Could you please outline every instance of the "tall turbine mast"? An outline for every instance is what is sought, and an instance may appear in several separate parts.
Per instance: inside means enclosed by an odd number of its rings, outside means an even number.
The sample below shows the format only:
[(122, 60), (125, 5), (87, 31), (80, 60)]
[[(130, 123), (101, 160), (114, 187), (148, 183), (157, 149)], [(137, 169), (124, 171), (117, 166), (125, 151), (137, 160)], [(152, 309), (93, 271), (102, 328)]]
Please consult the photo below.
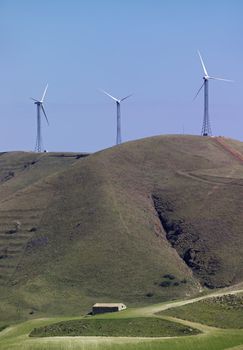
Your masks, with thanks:
[(116, 145), (121, 144), (122, 140), (121, 135), (121, 105), (120, 107), (121, 102), (130, 97), (131, 96), (132, 96), (131, 94), (125, 97), (120, 99), (116, 98), (105, 91), (103, 90), (99, 90), (108, 96), (116, 102), (117, 110), (117, 132), (116, 141)]
[(204, 108), (203, 123), (201, 133), (202, 136), (211, 136), (212, 132), (210, 124), (209, 111), (209, 92), (208, 94), (209, 86), (209, 80), (217, 80), (229, 82), (233, 82), (231, 80), (209, 76), (209, 75), (206, 68), (199, 50), (198, 49), (198, 53), (201, 63), (204, 73), (203, 79), (204, 81), (202, 85), (194, 98), (195, 99), (198, 95), (203, 87), (204, 87)]
[(47, 84), (43, 93), (41, 100), (36, 100), (38, 99), (31, 98), (34, 102), (35, 100), (34, 104), (36, 104), (37, 110), (37, 132), (35, 150), (37, 152), (42, 152), (43, 148), (42, 138), (41, 125), (41, 113), (42, 111), (46, 119), (48, 126), (49, 124), (49, 123), (43, 104), (44, 100), (48, 86), (48, 84)]

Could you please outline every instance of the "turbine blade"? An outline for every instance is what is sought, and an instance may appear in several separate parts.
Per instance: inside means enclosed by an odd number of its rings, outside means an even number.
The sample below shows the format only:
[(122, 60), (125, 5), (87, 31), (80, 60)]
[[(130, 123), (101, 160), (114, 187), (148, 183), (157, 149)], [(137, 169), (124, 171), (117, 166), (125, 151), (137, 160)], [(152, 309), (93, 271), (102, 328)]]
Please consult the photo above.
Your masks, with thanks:
[(205, 75), (208, 76), (208, 74), (205, 66), (201, 55), (198, 49), (198, 54), (203, 68)]
[(210, 76), (209, 79), (217, 80), (229, 82), (233, 82), (235, 81), (227, 79), (215, 77)]
[(39, 101), (38, 100), (31, 97), (30, 99), (31, 99), (36, 102), (41, 102)]
[(193, 102), (195, 100), (203, 87), (205, 83), (205, 80), (202, 85), (193, 99)]
[(43, 105), (41, 103), (41, 108), (46, 119), (48, 126), (49, 124), (49, 120), (48, 119)]
[(44, 91), (42, 98), (40, 102), (43, 102), (45, 97), (48, 86), (48, 84), (47, 84)]
[(119, 102), (119, 100), (111, 95), (105, 91), (101, 89), (99, 89), (99, 90), (111, 98), (117, 102)]
[(131, 94), (121, 99), (120, 101), (123, 101), (133, 95)]

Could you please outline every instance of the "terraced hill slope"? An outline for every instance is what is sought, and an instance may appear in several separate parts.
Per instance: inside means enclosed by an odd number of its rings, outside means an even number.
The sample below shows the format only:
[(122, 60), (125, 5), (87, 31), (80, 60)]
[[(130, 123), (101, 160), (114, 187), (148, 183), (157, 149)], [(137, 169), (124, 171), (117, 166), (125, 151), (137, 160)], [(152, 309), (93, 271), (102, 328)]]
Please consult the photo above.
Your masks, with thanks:
[(4, 320), (62, 314), (77, 314), (88, 309), (94, 301), (122, 301), (130, 305), (151, 303), (191, 295), (198, 292), (201, 287), (217, 288), (243, 281), (243, 233), (242, 201), (243, 187), (243, 163), (239, 155), (243, 149), (242, 144), (233, 140), (191, 136), (159, 136), (123, 144), (83, 158), (70, 154), (3, 153), (0, 158), (0, 276), (1, 316)]

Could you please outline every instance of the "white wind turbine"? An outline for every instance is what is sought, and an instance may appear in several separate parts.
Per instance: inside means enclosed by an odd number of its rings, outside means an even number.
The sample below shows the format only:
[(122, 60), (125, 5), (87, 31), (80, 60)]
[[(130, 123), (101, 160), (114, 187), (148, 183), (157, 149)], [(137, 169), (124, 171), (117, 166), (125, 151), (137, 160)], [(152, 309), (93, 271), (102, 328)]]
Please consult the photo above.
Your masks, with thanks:
[(43, 105), (44, 99), (47, 91), (48, 85), (48, 83), (46, 86), (43, 94), (41, 100), (36, 100), (38, 99), (30, 98), (33, 100), (37, 107), (37, 133), (35, 151), (38, 152), (42, 152), (42, 140), (41, 123), (41, 113), (42, 111), (46, 119), (48, 126), (49, 124), (49, 122)]
[(103, 90), (99, 90), (108, 96), (116, 102), (117, 110), (117, 130), (116, 145), (121, 144), (122, 140), (121, 139), (121, 110), (120, 106), (121, 102), (133, 95), (131, 94), (126, 96), (126, 97), (119, 99), (114, 97), (105, 91)]
[(210, 76), (207, 71), (201, 55), (198, 49), (198, 53), (201, 63), (204, 73), (203, 79), (204, 81), (202, 85), (198, 91), (194, 99), (196, 98), (203, 87), (204, 87), (204, 113), (202, 129), (201, 134), (203, 136), (211, 136), (212, 134), (209, 117), (209, 103), (208, 86), (209, 80), (216, 80), (230, 82), (234, 82), (231, 80)]

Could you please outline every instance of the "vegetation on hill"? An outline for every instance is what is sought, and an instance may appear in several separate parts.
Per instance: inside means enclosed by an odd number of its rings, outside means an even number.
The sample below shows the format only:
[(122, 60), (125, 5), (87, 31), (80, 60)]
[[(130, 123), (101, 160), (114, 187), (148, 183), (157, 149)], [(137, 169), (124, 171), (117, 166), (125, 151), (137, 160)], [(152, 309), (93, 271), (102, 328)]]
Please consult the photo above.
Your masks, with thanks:
[(106, 336), (135, 337), (151, 337), (178, 336), (191, 335), (200, 333), (198, 330), (176, 323), (168, 321), (155, 317), (140, 317), (135, 318), (128, 318), (88, 319), (74, 320), (62, 322), (39, 328), (35, 328), (29, 335), (33, 337), (60, 336)]

